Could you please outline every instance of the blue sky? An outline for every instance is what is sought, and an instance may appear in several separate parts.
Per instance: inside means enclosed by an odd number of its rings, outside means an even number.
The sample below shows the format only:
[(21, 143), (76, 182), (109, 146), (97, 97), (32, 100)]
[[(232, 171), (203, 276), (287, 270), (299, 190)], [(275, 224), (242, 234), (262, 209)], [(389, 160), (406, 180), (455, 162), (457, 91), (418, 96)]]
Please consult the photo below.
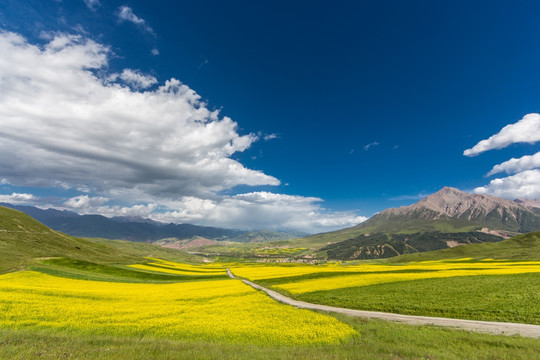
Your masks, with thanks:
[(293, 229), (315, 232), (351, 226), (386, 208), (409, 204), (445, 186), (511, 198), (540, 198), (540, 149), (540, 126), (537, 114), (540, 97), (540, 4), (535, 1), (363, 1), (359, 2), (265, 1), (75, 1), (6, 1), (0, 3), (0, 27), (3, 35), (0, 92), (0, 182), (0, 200), (105, 215), (139, 215), (163, 221), (184, 222), (225, 227)]

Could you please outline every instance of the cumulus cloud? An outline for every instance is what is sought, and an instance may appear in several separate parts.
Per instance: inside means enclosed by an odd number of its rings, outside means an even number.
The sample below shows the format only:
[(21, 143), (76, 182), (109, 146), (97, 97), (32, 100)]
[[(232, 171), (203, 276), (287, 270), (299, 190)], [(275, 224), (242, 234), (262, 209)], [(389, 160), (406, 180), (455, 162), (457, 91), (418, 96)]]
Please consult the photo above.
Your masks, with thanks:
[(94, 11), (101, 5), (99, 0), (83, 0), (86, 5), (90, 10)]
[(313, 233), (335, 230), (356, 225), (367, 219), (352, 212), (329, 212), (320, 206), (321, 199), (313, 197), (306, 197), (265, 192), (251, 192), (223, 198), (217, 200), (213, 199), (204, 199), (193, 197), (185, 197), (172, 206), (178, 210), (156, 213), (151, 216), (154, 220), (166, 222), (187, 222), (197, 224), (202, 224), (208, 220), (217, 226), (247, 229), (295, 229)]
[(110, 205), (106, 204), (109, 200), (108, 198), (100, 197), (99, 196), (93, 197), (86, 195), (73, 197), (64, 202), (60, 208), (70, 210), (82, 214), (98, 214), (109, 217), (118, 216), (138, 216), (146, 218), (150, 216), (153, 211), (159, 207), (156, 203), (143, 204), (139, 204), (128, 206)]
[(353, 212), (330, 212), (321, 207), (322, 199), (314, 197), (307, 197), (266, 192), (251, 192), (236, 195), (215, 197), (211, 199), (192, 196), (185, 196), (179, 199), (161, 201), (159, 205), (155, 203), (143, 204), (129, 206), (107, 205), (107, 198), (84, 195), (68, 199), (60, 208), (75, 211), (82, 214), (93, 214), (97, 213), (106, 216), (138, 216), (166, 223), (189, 223), (199, 225), (208, 225), (227, 228), (252, 229), (299, 230), (311, 233), (315, 233), (335, 230), (356, 225), (368, 219)]
[[(246, 151), (259, 137), (254, 134), (239, 134), (237, 123), (207, 106), (196, 92), (175, 78), (158, 85), (153, 77), (128, 69), (114, 76), (108, 72), (109, 48), (79, 35), (55, 34), (42, 46), (31, 44), (22, 36), (8, 32), (0, 32), (0, 175), (1, 183), (16, 186), (49, 187), (78, 190), (85, 194), (63, 200), (58, 207), (84, 213), (96, 213), (108, 216), (142, 216), (168, 222), (191, 222), (196, 224), (234, 228), (253, 228), (299, 229), (311, 232), (325, 231), (355, 225), (366, 219), (351, 212), (330, 212), (323, 208), (318, 198), (258, 192), (229, 196), (218, 195), (224, 190), (229, 190), (238, 185), (280, 185), (279, 180), (258, 170), (249, 169), (230, 157), (235, 153)], [(33, 200), (13, 194), (2, 198), (7, 202)]]
[(110, 197), (116, 192), (125, 196), (129, 193), (142, 197), (143, 201), (157, 197), (197, 195), (213, 193), (239, 185), (279, 185), (277, 179), (262, 172), (248, 169), (230, 157), (233, 153), (245, 151), (257, 138), (254, 134), (240, 135), (237, 131), (237, 124), (228, 117), (220, 117), (219, 111), (209, 110), (198, 94), (176, 79), (170, 79), (153, 91), (138, 91), (109, 80), (109, 75), (97, 76), (106, 71), (109, 50), (104, 46), (78, 36), (57, 34), (51, 41), (42, 47), (29, 44), (23, 37), (12, 33), (0, 33), (0, 112), (0, 176), (13, 184), (36, 186), (56, 186), (60, 183), (71, 188), (85, 187)]
[[(508, 198), (531, 198), (540, 197), (540, 170), (533, 170), (540, 167), (540, 151), (536, 154), (519, 158), (513, 158), (495, 166), (488, 172), (487, 176), (489, 176), (503, 172), (509, 174), (515, 174), (504, 178), (493, 179), (488, 185), (476, 188), (474, 191), (481, 194), (488, 194)], [(528, 143), (532, 144), (540, 140), (540, 114), (536, 113), (531, 113), (526, 115), (516, 123), (508, 125), (502, 128), (500, 132), (486, 139), (481, 141), (472, 148), (464, 151), (464, 156), (475, 156), (483, 152), (495, 149), (500, 149), (508, 146), (514, 143)]]
[(0, 194), (0, 202), (15, 204), (32, 204), (36, 202), (39, 198), (32, 194), (24, 193), (17, 193), (13, 192), (12, 194), (8, 195), (6, 195)]
[(157, 79), (152, 76), (142, 74), (140, 71), (136, 70), (128, 69), (124, 69), (122, 73), (118, 77), (133, 87), (137, 89), (145, 89), (150, 87), (153, 85), (157, 84)]
[(486, 139), (481, 141), (472, 148), (464, 151), (464, 156), (475, 156), (485, 151), (504, 148), (514, 143), (534, 143), (540, 140), (540, 114), (536, 113), (532, 113), (524, 116), (521, 120), (516, 123), (507, 125), (498, 133)]
[(73, 197), (64, 202), (65, 206), (71, 209), (76, 209), (81, 210), (88, 209), (92, 209), (105, 203), (110, 199), (103, 197), (91, 197), (87, 195), (83, 195), (79, 196)]
[(155, 56), (158, 56), (160, 53), (159, 49), (155, 48), (154, 47), (151, 51), (151, 54)]
[(494, 166), (491, 171), (486, 175), (490, 176), (502, 172), (504, 172), (508, 174), (512, 174), (531, 169), (540, 168), (540, 152), (539, 152), (531, 156), (524, 156), (518, 159), (517, 158), (513, 158), (500, 164)]
[(510, 199), (521, 198), (529, 199), (536, 198), (540, 198), (540, 170), (527, 170), (505, 178), (498, 178), (491, 181), (488, 185), (476, 188), (473, 192), (480, 194), (488, 194)]
[(145, 20), (135, 15), (133, 11), (130, 7), (126, 6), (120, 6), (118, 10), (117, 15), (118, 19), (122, 22), (127, 21), (132, 23), (136, 25), (141, 29), (155, 36), (154, 30), (147, 24)]

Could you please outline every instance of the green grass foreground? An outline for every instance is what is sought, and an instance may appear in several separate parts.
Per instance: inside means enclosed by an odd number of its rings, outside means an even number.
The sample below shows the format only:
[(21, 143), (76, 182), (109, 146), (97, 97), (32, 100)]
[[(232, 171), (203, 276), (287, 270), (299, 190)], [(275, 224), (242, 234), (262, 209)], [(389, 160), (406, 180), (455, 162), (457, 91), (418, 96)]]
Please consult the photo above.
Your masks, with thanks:
[[(534, 324), (540, 324), (540, 274), (536, 273), (507, 275), (485, 275), (427, 279), (397, 282), (313, 292), (302, 294), (289, 295), (297, 299), (309, 302), (345, 308), (388, 312), (404, 314), (478, 320), (512, 322)], [(261, 285), (265, 281), (258, 281)]]
[(93, 336), (81, 336), (76, 333), (17, 330), (19, 331), (0, 330), (0, 359), (58, 359), (63, 358), (86, 359), (253, 359), (411, 359), (536, 359), (540, 353), (540, 340), (517, 337), (496, 336), (427, 326), (413, 326), (381, 321), (354, 319), (338, 315), (339, 320), (346, 322), (359, 332), (345, 344), (317, 346), (275, 346), (179, 341), (148, 338)]

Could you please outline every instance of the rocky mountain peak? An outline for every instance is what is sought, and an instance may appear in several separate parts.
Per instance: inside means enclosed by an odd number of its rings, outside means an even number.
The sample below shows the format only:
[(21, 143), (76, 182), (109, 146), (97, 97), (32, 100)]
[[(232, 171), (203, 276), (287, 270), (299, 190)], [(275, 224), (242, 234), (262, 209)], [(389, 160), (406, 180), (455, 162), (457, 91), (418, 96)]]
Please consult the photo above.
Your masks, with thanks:
[[(423, 212), (427, 210), (436, 213), (435, 217), (439, 217), (444, 215), (455, 218), (459, 218), (465, 216), (470, 219), (476, 217), (481, 214), (486, 214), (495, 211), (502, 215), (505, 211), (513, 213), (518, 210), (526, 210), (526, 206), (516, 202), (488, 195), (476, 194), (471, 194), (452, 187), (445, 187), (435, 193), (430, 195), (411, 205), (398, 208), (385, 210), (394, 215), (402, 215)], [(427, 214), (424, 216), (434, 216)]]
[(494, 196), (477, 194), (471, 194), (452, 188), (446, 187), (418, 202), (418, 206), (422, 206), (434, 211), (441, 212), (451, 217), (460, 217), (466, 213), (473, 217), (477, 214), (481, 213), (485, 214), (495, 210), (502, 215), (503, 209), (512, 213), (516, 210), (520, 209), (524, 210), (523, 206), (513, 201), (500, 198)]

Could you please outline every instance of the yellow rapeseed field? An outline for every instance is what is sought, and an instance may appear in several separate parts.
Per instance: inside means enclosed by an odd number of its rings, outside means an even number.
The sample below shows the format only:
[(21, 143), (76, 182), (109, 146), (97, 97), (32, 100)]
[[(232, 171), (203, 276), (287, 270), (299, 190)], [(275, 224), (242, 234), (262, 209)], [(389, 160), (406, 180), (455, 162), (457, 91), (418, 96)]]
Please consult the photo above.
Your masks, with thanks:
[[(489, 260), (470, 262), (467, 258), (456, 261), (431, 261), (403, 264), (378, 264), (344, 265), (335, 264), (311, 266), (285, 266), (281, 265), (267, 266), (250, 265), (246, 266), (239, 264), (231, 268), (235, 275), (253, 280), (271, 279), (283, 277), (298, 276), (320, 273), (328, 273), (329, 277), (319, 277), (311, 279), (296, 279), (290, 282), (274, 285), (275, 288), (282, 289), (294, 294), (298, 294), (323, 290), (328, 290), (400, 281), (405, 281), (430, 278), (436, 278), (460, 276), (517, 274), (524, 273), (540, 273), (540, 262), (517, 262)], [(337, 276), (336, 272), (345, 273)]]
[(194, 276), (201, 275), (225, 275), (225, 267), (218, 265), (197, 265), (183, 264), (152, 258), (147, 258), (152, 261), (145, 264), (137, 264), (129, 265), (129, 267), (142, 270), (175, 274), (184, 275), (190, 275)]
[(312, 344), (339, 343), (355, 333), (352, 328), (332, 317), (306, 310), (298, 309), (278, 303), (237, 280), (195, 281), (167, 284), (118, 283), (68, 279), (31, 271), (0, 275), (0, 328), (18, 329), (22, 328), (62, 330), (68, 332), (146, 337), (160, 337), (174, 339), (236, 343), (279, 344)]

